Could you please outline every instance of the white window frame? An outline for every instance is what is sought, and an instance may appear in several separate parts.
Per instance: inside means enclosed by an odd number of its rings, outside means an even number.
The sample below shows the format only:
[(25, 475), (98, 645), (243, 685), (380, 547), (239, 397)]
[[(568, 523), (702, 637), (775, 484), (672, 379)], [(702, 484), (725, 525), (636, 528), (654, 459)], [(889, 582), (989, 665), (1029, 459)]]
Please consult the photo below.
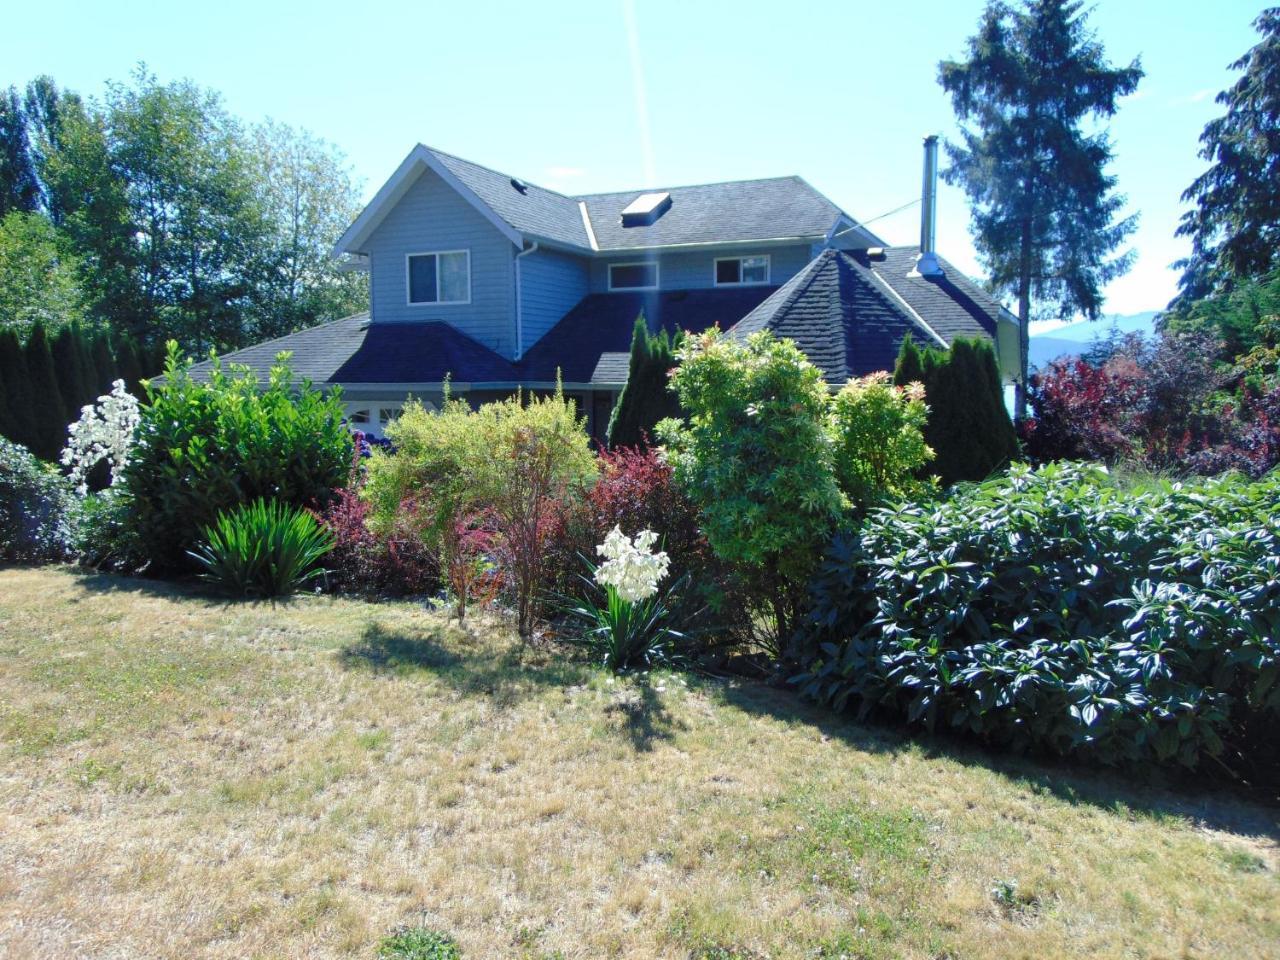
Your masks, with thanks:
[[(406, 305), (410, 307), (441, 307), (470, 305), (472, 297), (470, 248), (466, 249), (432, 250), (406, 253), (405, 258)], [(439, 256), (450, 254), (464, 254), (466, 259), (466, 299), (445, 301), (440, 300), (430, 301), (413, 301), (411, 289), (411, 261), (413, 257), (432, 256), (437, 258), (436, 276), (437, 280), (437, 297), (439, 297), (441, 285), (440, 281)]]
[[(656, 290), (660, 288), (660, 263), (656, 260), (646, 260), (644, 261), (634, 261), (609, 263), (607, 270), (607, 284), (609, 292), (627, 292)], [(613, 270), (617, 267), (634, 267), (641, 266), (645, 267), (652, 266), (654, 270), (654, 284), (650, 286), (637, 286), (615, 287), (613, 283)]]
[[(768, 285), (771, 281), (771, 254), (742, 254), (734, 256), (714, 258), (712, 276), (713, 286), (731, 287)], [(741, 261), (750, 258), (764, 258), (766, 271), (765, 279), (758, 281), (719, 282), (718, 277), (718, 266), (720, 262), (731, 261)], [(742, 269), (740, 268), (738, 276), (742, 277)]]

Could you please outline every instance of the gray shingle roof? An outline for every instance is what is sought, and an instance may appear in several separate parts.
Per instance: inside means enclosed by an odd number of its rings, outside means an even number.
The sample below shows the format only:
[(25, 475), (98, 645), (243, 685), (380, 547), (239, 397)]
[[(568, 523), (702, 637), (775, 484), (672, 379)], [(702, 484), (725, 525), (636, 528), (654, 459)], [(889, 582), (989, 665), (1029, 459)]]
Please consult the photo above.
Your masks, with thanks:
[[(842, 215), (840, 209), (798, 176), (667, 188), (651, 188), (581, 196), (586, 204), (600, 251), (654, 246), (699, 243), (724, 243), (782, 238), (824, 236)], [(640, 194), (647, 192), (670, 192), (672, 207), (650, 226), (622, 227), (620, 212)]]
[(903, 339), (909, 336), (923, 344), (935, 342), (920, 322), (871, 276), (868, 270), (847, 254), (827, 249), (730, 330), (730, 336), (741, 340), (751, 333), (766, 329), (778, 336), (791, 339), (822, 372), (828, 384), (839, 385), (851, 378), (882, 370), (892, 370)]
[(523, 193), (514, 187), (510, 176), (430, 147), (426, 147), (444, 166), (499, 216), (518, 231), (567, 245), (588, 249), (590, 245), (577, 200), (548, 189), (523, 181), (526, 188)]
[[(265, 381), (279, 352), (292, 352), (291, 365), (296, 376), (318, 384), (341, 383), (438, 383), (448, 376), (459, 382), (511, 382), (520, 378), (512, 363), (443, 321), (419, 323), (372, 323), (366, 313), (330, 322), (223, 356), (224, 369), (232, 363), (249, 367), (261, 381)], [(198, 380), (207, 379), (212, 365), (207, 361), (193, 366), (192, 375)]]
[(920, 250), (914, 246), (883, 248), (882, 257), (873, 258), (864, 250), (849, 252), (852, 257), (887, 283), (940, 335), (949, 343), (959, 336), (995, 336), (1002, 307), (994, 298), (976, 285), (961, 271), (942, 258), (938, 259), (944, 275), (938, 278), (910, 277)]

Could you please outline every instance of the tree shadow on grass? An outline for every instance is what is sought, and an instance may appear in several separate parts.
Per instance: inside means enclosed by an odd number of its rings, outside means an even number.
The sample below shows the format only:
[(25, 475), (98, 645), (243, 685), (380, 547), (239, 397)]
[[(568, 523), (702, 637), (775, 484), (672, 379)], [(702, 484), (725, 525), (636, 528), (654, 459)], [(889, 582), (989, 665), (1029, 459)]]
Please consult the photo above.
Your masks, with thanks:
[(404, 676), (426, 673), (461, 693), (486, 696), (501, 704), (510, 705), (548, 687), (568, 687), (586, 682), (592, 672), (588, 666), (561, 659), (545, 651), (514, 643), (501, 643), (495, 640), (469, 639), (462, 631), (431, 623), (418, 626), (389, 629), (379, 622), (373, 622), (366, 627), (359, 641), (340, 650), (338, 656), (341, 664), (349, 669)]
[(861, 751), (892, 755), (910, 751), (923, 756), (989, 771), (1035, 794), (1048, 795), (1074, 805), (1089, 805), (1118, 815), (1187, 821), (1228, 834), (1266, 838), (1280, 846), (1280, 807), (1272, 797), (1237, 788), (1227, 782), (1160, 768), (1109, 768), (1073, 763), (1056, 758), (1019, 755), (1001, 752), (948, 732), (930, 734), (875, 720), (859, 721), (802, 698), (797, 692), (752, 681), (723, 683), (717, 696), (726, 704), (752, 714), (766, 715), (787, 723), (808, 725)]

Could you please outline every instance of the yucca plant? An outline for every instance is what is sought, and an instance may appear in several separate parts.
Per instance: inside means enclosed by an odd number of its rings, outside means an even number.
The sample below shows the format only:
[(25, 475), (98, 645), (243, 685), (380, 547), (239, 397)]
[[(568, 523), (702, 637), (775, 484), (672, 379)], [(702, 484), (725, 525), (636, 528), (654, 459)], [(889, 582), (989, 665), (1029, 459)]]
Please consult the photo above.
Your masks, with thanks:
[(287, 595), (305, 583), (322, 575), (320, 561), (335, 546), (332, 534), (307, 511), (274, 501), (259, 500), (219, 513), (213, 525), (206, 527), (204, 541), (190, 554), (203, 569), (203, 578), (237, 594), (270, 597)]

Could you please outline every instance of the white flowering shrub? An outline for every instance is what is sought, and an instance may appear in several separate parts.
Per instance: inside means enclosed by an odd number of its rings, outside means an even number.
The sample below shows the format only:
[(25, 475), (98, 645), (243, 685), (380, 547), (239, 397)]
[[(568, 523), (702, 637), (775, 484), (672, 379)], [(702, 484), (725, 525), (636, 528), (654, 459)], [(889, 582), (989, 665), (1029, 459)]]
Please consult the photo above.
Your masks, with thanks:
[(632, 541), (615, 525), (602, 544), (597, 547), (597, 553), (606, 559), (594, 572), (595, 581), (603, 587), (612, 587), (620, 598), (630, 603), (636, 603), (647, 599), (657, 593), (659, 581), (666, 576), (670, 563), (668, 555), (662, 551), (653, 552), (652, 548), (657, 539), (657, 533), (643, 529)]
[(84, 405), (79, 419), (68, 427), (69, 440), (61, 455), (61, 463), (70, 468), (69, 478), (80, 495), (88, 493), (87, 476), (97, 464), (106, 459), (110, 467), (110, 482), (112, 487), (121, 479), (132, 448), (140, 417), (138, 401), (126, 391), (124, 380), (115, 380), (110, 394), (99, 397), (96, 404)]

